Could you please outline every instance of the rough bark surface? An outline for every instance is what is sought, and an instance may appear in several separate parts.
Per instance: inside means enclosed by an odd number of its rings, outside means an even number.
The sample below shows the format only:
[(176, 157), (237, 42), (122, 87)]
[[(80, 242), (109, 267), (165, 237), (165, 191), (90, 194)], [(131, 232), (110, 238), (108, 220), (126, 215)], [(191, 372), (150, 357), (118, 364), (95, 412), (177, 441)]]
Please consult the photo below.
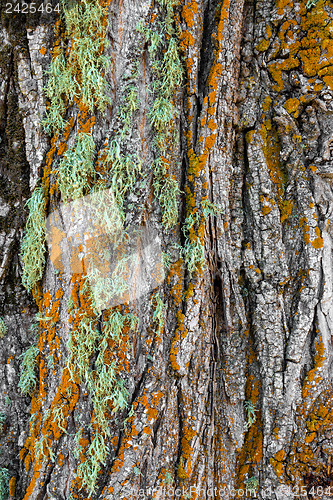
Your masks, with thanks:
[[(107, 44), (102, 47), (109, 62), (105, 73), (110, 101), (104, 112), (86, 105), (78, 94), (72, 102), (65, 101), (65, 128), (48, 136), (41, 123), (51, 105), (44, 96), (51, 62), (62, 48), (68, 66), (79, 42), (56, 11), (32, 14), (6, 13), (6, 2), (1, 1), (0, 120), (0, 314), (8, 330), (0, 335), (0, 447), (0, 471), (8, 471), (8, 479), (0, 479), (0, 499), (37, 500), (150, 498), (215, 499), (247, 498), (246, 487), (256, 487), (258, 498), (305, 498), (333, 497), (333, 395), (332, 390), (333, 280), (332, 232), (333, 124), (333, 5), (331, 1), (261, 0), (179, 0), (112, 0), (103, 2)], [(124, 328), (119, 342), (109, 341), (106, 356), (113, 361), (128, 393), (128, 404), (117, 409), (113, 400), (105, 410), (107, 433), (98, 419), (94, 396), (83, 376), (70, 376), (70, 348), (84, 318), (93, 321), (100, 336), (95, 338), (87, 369), (96, 377), (99, 347), (111, 309), (94, 316), (81, 273), (55, 272), (48, 252), (42, 278), (29, 294), (21, 284), (22, 264), (19, 251), (28, 212), (24, 204), (41, 181), (46, 192), (47, 215), (64, 201), (58, 176), (66, 150), (75, 146), (79, 133), (90, 134), (95, 144), (94, 166), (109, 183), (114, 171), (105, 161), (107, 145), (128, 127), (120, 145), (127, 155), (138, 155), (142, 164), (124, 198), (125, 224), (147, 225), (158, 232), (171, 261), (162, 284), (137, 300), (113, 308), (123, 314), (133, 314), (140, 320), (137, 329)], [(152, 110), (158, 98), (153, 86), (160, 74), (156, 67), (175, 40), (183, 71), (182, 82), (173, 88), (171, 121), (163, 121), (171, 134), (165, 136), (163, 183), (177, 183), (177, 215), (174, 225), (163, 222), (163, 197), (159, 203), (156, 170), (158, 125), (152, 123)], [(29, 328), (38, 321), (38, 384), (31, 397), (21, 395), (18, 386), (23, 352), (36, 341)], [(93, 492), (78, 471), (85, 461), (99, 468)], [(123, 120), (130, 87), (137, 88), (138, 102), (127, 126)], [(95, 458), (91, 445), (100, 434), (109, 451), (101, 459)], [(204, 262), (198, 258), (193, 267), (185, 252), (188, 244), (204, 250)], [(161, 34), (160, 46), (154, 53), (148, 29)], [(164, 305), (156, 315), (160, 298)]]

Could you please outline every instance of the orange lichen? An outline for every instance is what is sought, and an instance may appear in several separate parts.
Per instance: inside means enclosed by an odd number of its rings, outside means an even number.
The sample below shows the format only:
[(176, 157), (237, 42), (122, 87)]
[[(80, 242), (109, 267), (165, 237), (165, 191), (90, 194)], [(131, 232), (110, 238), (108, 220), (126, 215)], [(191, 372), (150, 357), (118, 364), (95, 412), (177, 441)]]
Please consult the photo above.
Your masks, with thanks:
[(287, 110), (289, 114), (293, 113), (297, 111), (300, 105), (300, 103), (299, 99), (295, 98), (291, 98), (287, 100), (284, 105), (285, 109)]
[(198, 10), (198, 5), (196, 1), (195, 0), (191, 0), (183, 6), (182, 12), (182, 16), (187, 25), (188, 28), (194, 27), (195, 23), (195, 14), (197, 14)]
[(270, 178), (276, 195), (281, 213), (285, 207), (283, 204), (283, 196), (285, 179), (285, 175), (282, 170), (279, 158), (280, 150), (280, 146), (276, 131), (273, 129), (267, 127), (267, 122), (261, 125), (260, 132), (263, 143), (263, 150), (265, 157), (267, 165)]
[(266, 205), (267, 206), (263, 206), (262, 210), (262, 214), (264, 215), (268, 215), (271, 211), (272, 210), (271, 207), (270, 207)]
[(294, 208), (294, 202), (290, 200), (283, 200), (280, 205), (280, 209), (281, 213), (280, 217), (281, 223), (282, 223), (291, 216)]
[(16, 477), (14, 476), (12, 477), (11, 477), (9, 485), (9, 494), (12, 498), (13, 497), (15, 496), (16, 482)]

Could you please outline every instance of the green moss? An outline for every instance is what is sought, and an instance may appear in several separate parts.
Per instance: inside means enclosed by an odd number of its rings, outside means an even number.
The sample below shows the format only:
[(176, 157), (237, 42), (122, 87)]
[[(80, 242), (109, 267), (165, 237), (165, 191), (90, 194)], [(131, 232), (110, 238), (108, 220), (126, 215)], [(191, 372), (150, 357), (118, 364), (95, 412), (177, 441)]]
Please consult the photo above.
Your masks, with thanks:
[[(78, 328), (82, 329), (82, 323), (87, 325), (82, 335), (89, 338), (83, 342), (81, 335), (75, 339), (75, 346), (70, 346), (71, 355), (73, 356), (72, 367), (75, 362), (75, 373), (80, 375), (85, 382), (92, 396), (94, 412), (94, 421), (99, 430), (96, 434), (87, 451), (85, 460), (78, 467), (77, 474), (82, 482), (82, 488), (86, 489), (90, 497), (94, 493), (100, 469), (106, 462), (107, 455), (109, 451), (106, 445), (106, 439), (110, 434), (110, 419), (108, 413), (112, 404), (112, 414), (127, 408), (129, 394), (122, 379), (117, 373), (119, 369), (115, 361), (109, 362), (105, 361), (105, 355), (109, 347), (110, 338), (115, 342), (120, 341), (125, 326), (132, 330), (137, 327), (138, 320), (132, 313), (122, 314), (119, 310), (114, 310), (103, 324), (103, 336), (99, 336), (92, 319), (89, 325), (86, 319), (82, 319)], [(95, 362), (95, 369), (90, 368), (90, 357), (98, 348), (99, 352)], [(83, 451), (77, 448), (77, 452)], [(80, 435), (76, 440), (79, 441)]]
[(63, 424), (66, 423), (66, 416), (64, 412), (65, 408), (65, 405), (60, 405), (55, 408), (53, 408), (53, 417), (56, 424), (60, 430), (66, 434), (67, 434), (67, 430), (64, 426)]
[(166, 131), (171, 127), (172, 120), (173, 122), (175, 112), (173, 104), (168, 98), (161, 95), (155, 99), (152, 107), (149, 114), (150, 122), (151, 124), (159, 134), (158, 135), (159, 139), (158, 144), (162, 149), (163, 146), (163, 139), (166, 135)]
[(32, 396), (37, 386), (38, 379), (36, 373), (37, 363), (37, 359), (39, 352), (37, 346), (33, 345), (22, 355), (23, 359), (21, 369), (21, 373), (19, 382), (18, 386), (20, 389), (22, 394), (26, 396), (28, 395)]
[(178, 198), (180, 194), (180, 190), (177, 181), (172, 177), (166, 173), (166, 165), (162, 158), (158, 158), (154, 164), (154, 175), (153, 186), (155, 191), (155, 195), (159, 202), (162, 212), (162, 222), (166, 228), (170, 228), (175, 225), (178, 219)]
[(46, 220), (46, 203), (44, 191), (43, 187), (37, 187), (28, 201), (27, 205), (29, 209), (29, 213), (26, 225), (25, 232), (21, 245), (21, 255), (23, 266), (22, 283), (29, 292), (42, 277), (45, 263), (45, 250), (46, 232), (45, 228)]

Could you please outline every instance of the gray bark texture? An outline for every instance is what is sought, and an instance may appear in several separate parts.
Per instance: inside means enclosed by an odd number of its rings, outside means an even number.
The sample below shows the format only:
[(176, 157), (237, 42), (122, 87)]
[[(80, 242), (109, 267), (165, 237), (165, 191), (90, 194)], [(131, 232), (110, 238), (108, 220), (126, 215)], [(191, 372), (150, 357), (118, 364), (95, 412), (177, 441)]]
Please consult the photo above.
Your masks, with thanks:
[[(0, 499), (30, 500), (223, 499), (258, 497), (278, 500), (329, 498), (333, 496), (333, 393), (332, 389), (333, 281), (333, 41), (333, 3), (327, 0), (81, 0), (31, 4), (1, 0), (0, 64)], [(64, 234), (47, 246), (45, 219), (56, 210), (66, 211), (72, 202), (105, 190), (112, 198), (100, 198), (100, 217), (110, 217), (114, 205), (118, 214), (113, 221), (126, 229), (136, 227), (158, 236), (158, 242), (144, 262), (146, 281), (129, 287), (118, 299), (103, 306), (109, 286), (80, 265), (64, 264)]]

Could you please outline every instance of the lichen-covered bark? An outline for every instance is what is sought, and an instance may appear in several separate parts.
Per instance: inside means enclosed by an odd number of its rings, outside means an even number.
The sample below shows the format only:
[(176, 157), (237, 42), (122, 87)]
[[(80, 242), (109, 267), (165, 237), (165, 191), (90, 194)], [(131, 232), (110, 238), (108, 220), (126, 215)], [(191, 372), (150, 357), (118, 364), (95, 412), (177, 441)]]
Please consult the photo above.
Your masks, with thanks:
[[(2, 16), (1, 93), (1, 297), (0, 311), (8, 330), (0, 340), (2, 384), (0, 411), (6, 415), (1, 431), (0, 468), (10, 471), (10, 496), (19, 500), (82, 499), (174, 498), (219, 499), (246, 498), (245, 487), (255, 487), (259, 498), (301, 498), (317, 498), (331, 484), (332, 426), (332, 196), (333, 56), (331, 39), (333, 12), (330, 1), (256, 0), (109, 1), (99, 2), (81, 0), (79, 17), (91, 7), (102, 29), (90, 29), (89, 18), (78, 23), (74, 13)], [(41, 189), (48, 215), (64, 201), (73, 200), (102, 183), (113, 188), (125, 225), (141, 225), (158, 232), (169, 263), (163, 283), (134, 301), (96, 312), (83, 274), (56, 270), (47, 251), (41, 280), (34, 284), (36, 273), (29, 272), (33, 298), (19, 283), (22, 272), (19, 247), (27, 214), (23, 207), (31, 192)], [(18, 386), (22, 351), (35, 341), (28, 327), (38, 324), (38, 383), (30, 398), (19, 394)], [(93, 146), (92, 159), (79, 157), (87, 172), (75, 171), (80, 143)], [(91, 86), (85, 67), (100, 74), (99, 85)], [(115, 337), (115, 317), (121, 322), (120, 335)], [(54, 86), (43, 95), (49, 77)], [(110, 386), (106, 386), (101, 374), (109, 374)], [(86, 47), (86, 62), (82, 61), (82, 47)], [(22, 266), (30, 262), (26, 252)], [(63, 87), (56, 97), (57, 82)], [(105, 72), (102, 51), (108, 62)]]

